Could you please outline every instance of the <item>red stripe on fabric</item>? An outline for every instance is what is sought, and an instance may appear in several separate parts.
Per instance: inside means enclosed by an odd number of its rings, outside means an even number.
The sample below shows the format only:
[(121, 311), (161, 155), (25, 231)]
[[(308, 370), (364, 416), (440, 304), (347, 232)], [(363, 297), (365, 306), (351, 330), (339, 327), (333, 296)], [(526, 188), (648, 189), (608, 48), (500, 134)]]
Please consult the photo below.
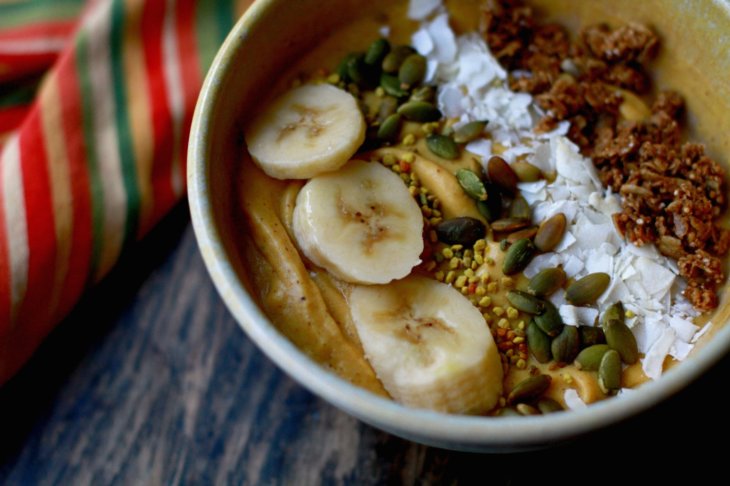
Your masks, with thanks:
[(25, 106), (16, 106), (3, 109), (0, 109), (0, 134), (12, 131), (18, 128), (30, 110), (31, 106), (27, 105)]
[(195, 106), (202, 81), (202, 73), (200, 73), (200, 63), (196, 38), (195, 12), (196, 0), (181, 0), (178, 4), (177, 30), (179, 51), (178, 55), (181, 61), (181, 74), (184, 92), (185, 108), (182, 127), (183, 131), (180, 143), (179, 151), (183, 164), (182, 179), (184, 185), (186, 180), (185, 173), (185, 168), (189, 131)]
[(33, 54), (0, 54), (0, 66), (7, 68), (0, 70), (0, 82), (5, 82), (11, 80), (18, 79), (36, 73), (44, 71), (54, 63), (58, 56), (58, 52), (44, 52)]
[(61, 61), (57, 78), (61, 104), (62, 121), (66, 144), (72, 199), (72, 227), (70, 236), (72, 240), (68, 269), (61, 295), (58, 309), (54, 321), (61, 318), (73, 307), (83, 291), (88, 281), (93, 242), (92, 225), (92, 203), (85, 145), (82, 126), (82, 102), (79, 82), (76, 69), (76, 49), (69, 49)]
[(0, 169), (0, 337), (4, 336), (10, 329), (12, 315), (10, 295), (11, 294), (10, 283), (11, 273), (9, 259), (9, 253), (7, 241), (6, 220), (4, 203), (2, 171)]
[(38, 23), (21, 27), (0, 30), (0, 41), (40, 39), (49, 38), (67, 37), (72, 34), (77, 24), (77, 20), (59, 21)]
[(171, 174), (173, 151), (172, 133), (170, 121), (171, 115), (168, 102), (166, 81), (165, 76), (163, 46), (163, 28), (166, 9), (165, 1), (147, 1), (143, 9), (141, 24), (142, 35), (145, 40), (144, 45), (144, 53), (147, 81), (148, 96), (151, 104), (151, 115), (154, 138), (154, 163), (151, 176), (154, 189), (154, 198), (151, 221), (156, 222), (164, 215), (175, 200), (175, 197), (171, 182)]
[(49, 301), (54, 282), (53, 273), (56, 263), (56, 238), (54, 220), (54, 211), (46, 150), (43, 138), (43, 131), (39, 105), (35, 104), (23, 125), (19, 134), (19, 146), (26, 212), (27, 236), (29, 251), (27, 289), (18, 317), (17, 325), (32, 327), (43, 336), (49, 326)]

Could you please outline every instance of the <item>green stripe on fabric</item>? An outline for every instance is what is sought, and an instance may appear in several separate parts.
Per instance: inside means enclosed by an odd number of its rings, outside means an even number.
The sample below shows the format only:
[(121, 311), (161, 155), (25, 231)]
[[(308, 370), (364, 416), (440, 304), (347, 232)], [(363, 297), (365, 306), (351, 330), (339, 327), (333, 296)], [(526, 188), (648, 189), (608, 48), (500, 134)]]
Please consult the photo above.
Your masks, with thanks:
[(139, 222), (140, 199), (134, 149), (128, 109), (128, 97), (126, 89), (126, 78), (124, 66), (124, 38), (125, 16), (125, 0), (113, 0), (110, 38), (111, 56), (111, 64), (113, 79), (113, 95), (115, 100), (117, 133), (119, 141), (121, 168), (127, 199), (127, 218), (125, 224), (125, 233), (123, 241), (123, 250), (135, 241)]
[(75, 18), (81, 11), (85, 2), (84, 0), (35, 0), (20, 3), (8, 4), (0, 4), (0, 29), (7, 28), (21, 27), (25, 25), (42, 22), (64, 20)]
[(82, 30), (77, 37), (75, 49), (77, 53), (77, 70), (81, 95), (83, 119), (82, 124), (89, 174), (92, 216), (92, 252), (89, 273), (89, 278), (93, 278), (98, 268), (103, 241), (104, 227), (104, 201), (103, 186), (97, 157), (96, 142), (93, 125), (93, 113), (94, 107), (90, 96), (93, 91), (90, 71), (88, 45), (88, 36), (86, 31)]
[(235, 19), (235, 0), (198, 0), (197, 4), (196, 19), (196, 37), (199, 51), (200, 71), (204, 77), (216, 53), (232, 27)]
[(0, 92), (0, 108), (5, 108), (28, 105), (32, 102), (43, 76), (39, 76), (34, 79), (24, 80), (22, 84), (12, 87), (8, 86), (3, 88)]

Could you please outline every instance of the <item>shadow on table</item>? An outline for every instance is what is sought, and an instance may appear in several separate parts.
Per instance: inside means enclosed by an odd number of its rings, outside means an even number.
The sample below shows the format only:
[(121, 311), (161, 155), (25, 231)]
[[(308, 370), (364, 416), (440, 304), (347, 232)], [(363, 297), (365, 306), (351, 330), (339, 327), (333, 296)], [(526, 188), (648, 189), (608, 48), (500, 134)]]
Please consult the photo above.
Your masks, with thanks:
[(89, 291), (75, 308), (50, 334), (31, 359), (20, 372), (0, 389), (0, 428), (2, 435), (0, 442), (0, 465), (4, 462), (23, 445), (24, 440), (39, 419), (46, 414), (55, 397), (73, 371), (85, 357), (89, 349), (106, 336), (114, 324), (118, 323), (118, 316), (135, 297), (138, 290), (150, 273), (164, 261), (178, 242), (189, 222), (188, 203), (182, 202), (175, 207), (146, 237), (127, 252), (108, 276), (98, 285)]

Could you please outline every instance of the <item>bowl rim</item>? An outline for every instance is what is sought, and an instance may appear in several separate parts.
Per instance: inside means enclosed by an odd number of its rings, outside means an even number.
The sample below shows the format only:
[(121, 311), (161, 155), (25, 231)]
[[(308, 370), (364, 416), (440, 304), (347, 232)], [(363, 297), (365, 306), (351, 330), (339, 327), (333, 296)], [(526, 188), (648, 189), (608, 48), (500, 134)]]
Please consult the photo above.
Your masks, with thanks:
[(210, 178), (206, 154), (211, 135), (209, 130), (220, 86), (232, 65), (236, 50), (245, 43), (251, 28), (266, 17), (267, 13), (278, 0), (257, 0), (236, 23), (218, 52), (207, 74), (195, 109), (190, 135), (187, 170), (188, 197), (194, 232), (207, 269), (220, 295), (238, 323), (264, 354), (296, 381), (318, 396), (370, 424), (398, 435), (425, 443), (466, 450), (475, 449), (511, 450), (540, 446), (573, 438), (627, 419), (646, 410), (686, 387), (720, 360), (730, 349), (730, 326), (724, 325), (700, 351), (669, 371), (659, 380), (644, 384), (636, 391), (617, 398), (596, 403), (584, 409), (546, 416), (495, 418), (478, 416), (450, 415), (423, 409), (414, 409), (375, 395), (350, 383), (315, 363), (280, 333), (264, 314), (246, 290), (229, 261), (213, 216), (214, 206), (209, 188)]

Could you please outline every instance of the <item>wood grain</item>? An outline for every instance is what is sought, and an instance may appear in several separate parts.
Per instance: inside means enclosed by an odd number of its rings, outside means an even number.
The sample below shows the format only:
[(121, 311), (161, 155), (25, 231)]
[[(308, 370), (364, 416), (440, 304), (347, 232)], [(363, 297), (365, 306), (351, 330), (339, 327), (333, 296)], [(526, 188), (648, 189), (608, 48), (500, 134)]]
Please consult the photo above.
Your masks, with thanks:
[(603, 471), (608, 458), (646, 458), (647, 451), (660, 452), (670, 460), (661, 465), (653, 461), (633, 461), (654, 479), (676, 458), (678, 467), (712, 469), (712, 462), (707, 460), (707, 438), (730, 433), (730, 421), (721, 408), (704, 405), (716, 401), (718, 386), (724, 387), (730, 366), (728, 359), (686, 392), (661, 407), (626, 423), (564, 447), (524, 454), (504, 455), (466, 454), (425, 447), (380, 432), (335, 409), (290, 380), (251, 344), (236, 324), (214, 290), (198, 252), (184, 206), (179, 208), (121, 263), (120, 267), (57, 329), (28, 366), (0, 392), (0, 485), (48, 484), (478, 484), (543, 484), (546, 476), (569, 471), (569, 477), (582, 478), (580, 471)]

